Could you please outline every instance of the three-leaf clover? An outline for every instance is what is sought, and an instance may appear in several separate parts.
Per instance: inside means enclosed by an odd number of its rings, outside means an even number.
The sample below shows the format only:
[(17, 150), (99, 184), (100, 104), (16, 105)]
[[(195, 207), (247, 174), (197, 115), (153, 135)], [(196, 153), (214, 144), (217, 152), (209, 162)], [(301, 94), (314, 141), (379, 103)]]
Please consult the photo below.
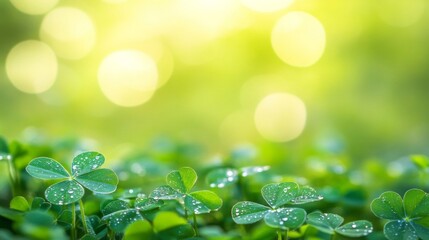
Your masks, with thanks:
[(305, 222), (306, 216), (306, 211), (301, 208), (282, 207), (287, 204), (301, 204), (321, 200), (321, 196), (317, 194), (315, 190), (310, 187), (299, 188), (298, 184), (291, 182), (285, 182), (283, 183), (276, 183), (265, 185), (261, 190), (262, 196), (270, 207), (249, 201), (243, 201), (235, 204), (232, 209), (232, 219), (238, 224), (251, 224), (263, 219), (268, 226), (285, 230), (294, 229), (299, 227)]
[(31, 176), (42, 179), (63, 179), (63, 181), (54, 184), (47, 188), (45, 192), (46, 199), (53, 204), (60, 205), (65, 205), (76, 202), (82, 198), (84, 194), (84, 187), (94, 192), (104, 194), (115, 192), (118, 182), (118, 177), (111, 169), (98, 169), (104, 162), (104, 156), (97, 152), (84, 152), (73, 158), (72, 165), (72, 175), (58, 162), (53, 159), (46, 157), (39, 157), (32, 160), (25, 169)]
[(150, 197), (156, 199), (170, 200), (173, 199), (183, 199), (185, 208), (195, 214), (199, 214), (208, 213), (212, 211), (218, 210), (222, 205), (222, 199), (213, 192), (212, 191), (204, 190), (191, 192), (191, 191), (197, 180), (197, 176), (196, 171), (189, 167), (183, 167), (178, 170), (173, 171), (168, 174), (166, 180), (168, 185), (164, 185), (157, 188), (150, 194)]
[(429, 194), (419, 189), (411, 189), (406, 192), (403, 199), (401, 197), (398, 193), (390, 191), (382, 193), (379, 198), (374, 199), (371, 205), (372, 212), (378, 217), (384, 219), (391, 220), (384, 225), (384, 235), (390, 240), (400, 240), (405, 239), (410, 240), (425, 239), (429, 239)]
[(365, 220), (360, 220), (347, 223), (341, 226), (344, 220), (343, 217), (336, 214), (330, 213), (313, 212), (307, 215), (307, 223), (310, 225), (323, 232), (333, 235), (337, 233), (344, 236), (351, 237), (360, 237), (365, 236), (372, 233), (373, 229), (372, 224)]

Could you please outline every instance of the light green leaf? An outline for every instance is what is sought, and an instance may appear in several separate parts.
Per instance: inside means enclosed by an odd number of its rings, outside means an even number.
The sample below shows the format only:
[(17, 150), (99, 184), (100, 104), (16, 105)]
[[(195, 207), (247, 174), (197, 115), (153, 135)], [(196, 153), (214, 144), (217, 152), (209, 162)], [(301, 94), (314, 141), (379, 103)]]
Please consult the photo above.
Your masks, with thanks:
[(17, 196), (13, 198), (10, 203), (10, 208), (13, 209), (25, 212), (26, 210), (27, 212), (30, 208), (30, 207), (27, 200), (22, 196)]
[(197, 180), (197, 176), (196, 171), (189, 167), (183, 167), (178, 170), (173, 171), (168, 174), (167, 177), (167, 184), (175, 190), (181, 193), (188, 193), (192, 188)]
[(211, 187), (223, 188), (224, 187), (235, 183), (238, 179), (238, 171), (234, 169), (230, 168), (219, 168), (221, 169), (216, 169), (211, 171), (207, 174), (206, 179), (207, 184)]
[(156, 199), (161, 199), (166, 200), (177, 199), (183, 197), (184, 194), (179, 193), (169, 186), (165, 185), (158, 187), (151, 192), (150, 197)]
[(358, 220), (360, 221), (356, 221), (345, 224), (343, 226), (336, 228), (336, 232), (342, 235), (349, 237), (359, 237), (366, 236), (371, 233), (372, 233), (373, 229), (372, 224), (369, 222), (365, 220)]
[(415, 240), (419, 239), (419, 238), (416, 232), (410, 223), (402, 220), (399, 220), (395, 221), (391, 221), (387, 223), (384, 227), (384, 233), (388, 240)]
[(242, 201), (244, 202), (239, 202), (234, 205), (232, 209), (232, 217), (234, 222), (238, 224), (249, 224), (254, 223), (262, 219), (270, 210), (270, 208), (266, 206), (256, 203), (248, 201)]
[(133, 240), (152, 239), (153, 232), (152, 231), (152, 227), (150, 223), (146, 220), (138, 220), (129, 225), (128, 226), (125, 230), (124, 236), (123, 240)]
[(153, 221), (153, 225), (155, 233), (156, 232), (160, 232), (168, 229), (174, 227), (187, 224), (187, 222), (184, 218), (180, 217), (177, 213), (173, 212), (166, 211), (164, 212), (159, 212), (155, 217)]
[(74, 158), (72, 162), (72, 172), (73, 176), (76, 176), (84, 174), (92, 171), (96, 169), (102, 165), (104, 163), (105, 159), (103, 155), (97, 152), (85, 152), (80, 154), (75, 157)]
[(271, 227), (288, 230), (291, 229), (295, 229), (299, 227), (305, 222), (306, 216), (306, 212), (304, 209), (298, 208), (280, 208), (282, 209), (278, 209), (270, 211), (265, 215), (264, 219), (266, 224)]
[(338, 227), (343, 223), (344, 219), (340, 216), (336, 214), (330, 213), (313, 212), (307, 215), (307, 223), (321, 231), (332, 235), (337, 227)]
[(53, 159), (45, 157), (41, 157), (33, 159), (28, 165), (27, 164), (26, 170), (30, 175), (36, 178), (45, 179), (58, 179), (69, 178), (70, 176), (68, 172), (66, 171), (62, 165)]
[(405, 216), (404, 209), (401, 196), (395, 192), (389, 191), (388, 192), (384, 192), (380, 197), (373, 200), (371, 204), (371, 209), (372, 211), (377, 217), (385, 219), (395, 220), (399, 220), (404, 218)]
[(222, 199), (217, 195), (213, 192), (207, 190), (203, 190), (201, 191), (197, 191), (190, 194), (186, 196), (184, 200), (185, 206), (185, 208), (196, 214), (210, 213), (208, 212), (213, 211), (214, 211), (219, 209), (222, 205)]
[(251, 176), (252, 175), (266, 171), (270, 169), (270, 167), (268, 166), (251, 166), (249, 167), (244, 167), (240, 169), (241, 175), (243, 177)]
[(323, 199), (323, 197), (316, 192), (316, 190), (308, 186), (302, 186), (304, 187), (300, 187), (298, 192), (297, 196), (293, 199), (290, 201), (294, 204), (302, 204), (317, 201), (319, 201)]
[(82, 198), (84, 194), (84, 190), (76, 181), (72, 180), (66, 180), (52, 185), (46, 189), (45, 194), (46, 199), (53, 204), (58, 205), (66, 205), (77, 201)]
[(263, 197), (266, 201), (271, 207), (276, 208), (288, 203), (297, 196), (298, 192), (298, 186), (296, 183), (290, 182), (285, 182), (283, 183), (278, 183), (268, 184), (263, 187), (261, 191)]
[(150, 198), (137, 198), (135, 201), (134, 206), (137, 210), (142, 211), (147, 211), (155, 209), (161, 207), (164, 203), (164, 201), (158, 199)]
[(403, 203), (404, 201), (404, 206), (406, 214), (409, 218), (415, 218), (429, 216), (429, 194), (428, 194), (423, 191), (419, 189), (413, 189), (409, 190), (405, 193)]
[(411, 160), (419, 169), (424, 170), (428, 168), (429, 168), (429, 158), (427, 156), (421, 155), (414, 155), (410, 156)]
[(112, 170), (108, 169), (96, 169), (96, 170), (80, 175), (76, 177), (76, 181), (77, 181), (85, 187), (94, 192), (99, 193), (105, 194), (114, 192), (116, 190), (118, 182), (118, 178), (117, 176)]

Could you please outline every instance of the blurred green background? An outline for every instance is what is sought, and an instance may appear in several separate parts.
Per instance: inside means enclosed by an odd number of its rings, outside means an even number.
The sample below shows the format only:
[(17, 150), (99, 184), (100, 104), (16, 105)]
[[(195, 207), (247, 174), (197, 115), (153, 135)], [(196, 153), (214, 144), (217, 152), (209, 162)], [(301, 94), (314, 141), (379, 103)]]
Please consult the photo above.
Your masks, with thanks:
[[(238, 145), (249, 144), (259, 146), (269, 157), (271, 152), (288, 154), (298, 161), (314, 150), (326, 149), (348, 153), (351, 159), (358, 163), (365, 158), (381, 158), (389, 161), (414, 153), (428, 154), (429, 128), (429, 25), (429, 2), (422, 0), (351, 0), (347, 1), (331, 0), (262, 1), (236, 0), (170, 0), (148, 1), (56, 0), (20, 1), (0, 1), (0, 133), (8, 138), (34, 142), (62, 138), (77, 137), (97, 142), (96, 148), (113, 155), (127, 150), (141, 148), (157, 137), (165, 136), (179, 142), (200, 143), (210, 154), (226, 152)], [(148, 80), (148, 69), (137, 77), (125, 74), (116, 78), (116, 85), (105, 87), (114, 92), (124, 84), (128, 84), (118, 98), (129, 106), (112, 101), (102, 89), (99, 68), (110, 53), (121, 50), (136, 51), (157, 65), (157, 76)], [(25, 72), (23, 88), (28, 87), (28, 81), (46, 81), (32, 77), (44, 71), (53, 72), (55, 82), (40, 93), (29, 93), (18, 88), (7, 68), (12, 50), (17, 44), (29, 40), (43, 41), (56, 55), (53, 65), (45, 64), (27, 69), (28, 63), (16, 61), (11, 63), (18, 75)], [(292, 139), (276, 141), (265, 136), (255, 124), (255, 112), (263, 98), (277, 92), (291, 94), (299, 98), (305, 105), (306, 113), (304, 118), (298, 118), (280, 106), (271, 106), (272, 117), (267, 113), (266, 124), (280, 127), (279, 131), (299, 131)], [(290, 40), (296, 35), (288, 35), (283, 44), (275, 45), (273, 30), (284, 16), (294, 15), (297, 22), (287, 26), (293, 29), (296, 24), (303, 29), (302, 38)], [(275, 48), (298, 50), (291, 58), (299, 58), (300, 51), (309, 51), (310, 66), (295, 66), (279, 57)], [(313, 27), (320, 25), (326, 37), (326, 45), (320, 34), (312, 36)], [(291, 129), (289, 119), (305, 124), (304, 130)], [(106, 66), (108, 77), (116, 74), (113, 69), (120, 64)], [(324, 51), (319, 58), (311, 52), (316, 45)], [(145, 89), (145, 82), (155, 80), (158, 86)], [(277, 9), (265, 11), (263, 7), (274, 5), (284, 4)], [(278, 117), (281, 123), (272, 123), (269, 119)], [(29, 53), (30, 58), (37, 61), (37, 55)], [(299, 22), (303, 15), (309, 22)], [(143, 99), (147, 94), (151, 95), (150, 99)], [(286, 115), (277, 116), (283, 110)]]

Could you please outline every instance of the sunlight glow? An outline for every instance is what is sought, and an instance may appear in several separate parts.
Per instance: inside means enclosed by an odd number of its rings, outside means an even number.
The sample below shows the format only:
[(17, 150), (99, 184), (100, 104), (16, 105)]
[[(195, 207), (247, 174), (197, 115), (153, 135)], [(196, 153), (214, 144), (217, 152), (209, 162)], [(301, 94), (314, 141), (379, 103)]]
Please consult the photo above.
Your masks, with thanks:
[(267, 96), (261, 100), (256, 109), (254, 117), (257, 130), (265, 139), (276, 142), (284, 142), (292, 140), (298, 137), (302, 132), (305, 126), (306, 118), (306, 107), (302, 100), (295, 96), (287, 93), (274, 93)]
[(276, 24), (272, 31), (271, 39), (273, 48), (278, 57), (286, 63), (293, 66), (300, 67), (307, 67), (312, 65), (320, 59), (325, 49), (325, 31), (323, 26), (316, 18), (309, 14), (304, 12), (292, 12), (283, 16)]
[(47, 14), (42, 21), (40, 32), (40, 38), (51, 46), (59, 57), (66, 59), (76, 60), (85, 57), (94, 47), (96, 35), (93, 22), (87, 14), (78, 9), (70, 7), (61, 7), (55, 9)]
[(22, 12), (31, 15), (36, 15), (43, 14), (47, 12), (53, 8), (58, 2), (60, 0), (10, 0), (13, 6)]
[(425, 11), (427, 0), (413, 0), (403, 1), (387, 0), (383, 0), (378, 2), (380, 4), (379, 9), (379, 15), (383, 21), (393, 26), (400, 27), (406, 27), (411, 25), (417, 22), (421, 18)]
[(254, 11), (261, 12), (272, 12), (281, 10), (287, 7), (292, 4), (295, 0), (241, 0), (241, 3), (245, 6)]
[(43, 42), (33, 40), (29, 40), (17, 44), (12, 48), (7, 57), (6, 62), (6, 72), (13, 85), (20, 90), (27, 93), (41, 93), (52, 87), (56, 79), (58, 66), (55, 54), (51, 48)]
[(143, 52), (135, 50), (123, 50), (114, 52), (107, 56), (102, 62), (99, 68), (98, 74), (98, 78), (101, 89), (105, 96), (112, 102), (118, 105), (128, 107), (137, 106), (142, 104), (150, 99), (156, 90), (158, 78), (158, 72), (156, 63), (151, 57)]

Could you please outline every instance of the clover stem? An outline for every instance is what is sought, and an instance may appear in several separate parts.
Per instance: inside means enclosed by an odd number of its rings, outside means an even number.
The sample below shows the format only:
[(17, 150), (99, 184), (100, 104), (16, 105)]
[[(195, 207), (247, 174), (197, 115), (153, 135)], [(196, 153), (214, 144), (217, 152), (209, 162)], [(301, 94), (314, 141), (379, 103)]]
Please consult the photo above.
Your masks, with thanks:
[(75, 203), (72, 203), (71, 206), (72, 219), (71, 234), (71, 238), (72, 240), (76, 240), (76, 218), (75, 207)]
[(193, 213), (193, 218), (194, 228), (197, 238), (199, 236), (198, 225), (197, 224), (196, 215), (197, 214)]
[(278, 230), (277, 232), (278, 240), (282, 240), (282, 234), (281, 230)]
[(11, 155), (7, 155), (6, 159), (7, 159), (8, 168), (9, 172), (9, 176), (11, 184), (12, 195), (15, 196), (16, 196), (19, 188), (18, 189), (17, 173), (16, 168), (12, 159), (12, 157)]
[(85, 233), (88, 233), (88, 227), (86, 221), (85, 213), (84, 209), (84, 205), (81, 199), (80, 198), (79, 202), (81, 217), (83, 228), (84, 226)]

